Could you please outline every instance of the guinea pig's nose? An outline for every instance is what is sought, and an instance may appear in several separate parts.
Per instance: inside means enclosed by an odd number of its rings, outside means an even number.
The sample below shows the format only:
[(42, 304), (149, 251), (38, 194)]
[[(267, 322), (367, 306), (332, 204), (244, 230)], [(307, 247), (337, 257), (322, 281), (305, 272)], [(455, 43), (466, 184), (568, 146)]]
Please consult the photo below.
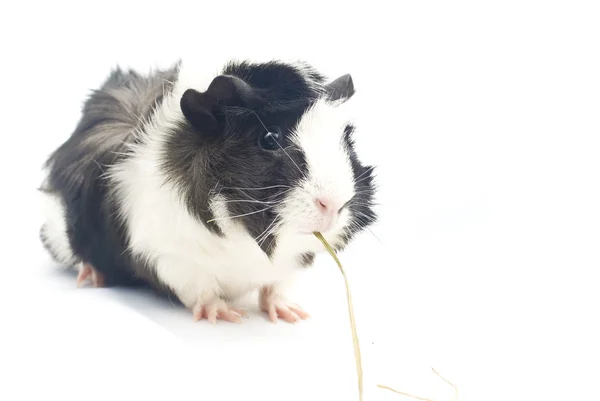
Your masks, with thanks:
[(327, 214), (334, 214), (339, 213), (339, 212), (343, 205), (326, 198), (322, 197), (315, 199), (315, 202), (318, 208), (322, 213)]

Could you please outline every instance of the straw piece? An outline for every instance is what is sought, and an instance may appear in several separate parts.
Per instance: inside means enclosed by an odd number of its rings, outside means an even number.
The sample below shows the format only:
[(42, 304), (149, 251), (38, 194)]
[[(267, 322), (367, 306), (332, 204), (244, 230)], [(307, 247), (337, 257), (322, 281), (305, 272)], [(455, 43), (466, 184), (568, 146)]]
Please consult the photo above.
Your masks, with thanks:
[[(348, 309), (349, 313), (355, 356), (358, 380), (359, 396), (359, 401), (363, 401), (363, 376), (359, 342), (356, 327), (351, 294), (347, 277), (334, 249), (328, 243), (321, 233), (315, 232), (314, 234), (322, 243), (328, 252), (333, 258), (342, 274), (344, 279), (346, 289)], [(424, 401), (434, 401), (434, 400), (413, 395), (382, 385), (378, 385), (379, 388), (386, 389), (395, 393), (419, 400)], [(433, 372), (448, 384), (454, 388), (454, 394), (453, 401), (456, 401), (458, 396), (458, 390), (456, 386), (441, 375), (432, 367)]]
[(323, 244), (338, 266), (343, 276), (346, 288), (348, 309), (352, 333), (358, 379), (359, 399), (361, 401), (363, 400), (363, 377), (361, 357), (358, 336), (357, 334), (351, 294), (346, 274), (338, 258), (334, 249), (330, 246), (321, 233), (316, 232), (314, 234)]

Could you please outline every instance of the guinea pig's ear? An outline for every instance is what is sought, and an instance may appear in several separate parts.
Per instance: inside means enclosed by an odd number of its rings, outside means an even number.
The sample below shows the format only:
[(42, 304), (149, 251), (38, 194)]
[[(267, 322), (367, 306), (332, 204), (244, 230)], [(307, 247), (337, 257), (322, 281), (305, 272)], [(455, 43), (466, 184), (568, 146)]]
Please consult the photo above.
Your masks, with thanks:
[(343, 100), (347, 100), (353, 96), (355, 92), (354, 86), (352, 78), (350, 74), (346, 74), (339, 77), (326, 85), (325, 88), (328, 98), (333, 101)]
[(257, 97), (255, 91), (251, 86), (241, 79), (237, 77), (228, 75), (220, 75), (213, 79), (205, 94), (213, 103), (226, 106), (236, 106), (240, 107), (249, 106), (255, 101)]
[(206, 101), (204, 94), (192, 89), (187, 89), (182, 96), (180, 100), (180, 106), (183, 114), (188, 121), (195, 127), (205, 129), (210, 132), (215, 131), (218, 127), (218, 122), (212, 111), (212, 107)]
[(199, 92), (193, 89), (189, 89), (185, 91), (180, 100), (180, 105), (182, 112), (187, 120), (194, 126), (203, 130), (210, 132), (218, 131), (223, 122), (223, 117), (219, 109), (224, 106), (247, 107), (251, 107), (258, 101), (258, 97), (253, 88), (241, 79), (233, 76), (225, 75), (220, 75), (213, 79), (213, 80), (205, 92)]

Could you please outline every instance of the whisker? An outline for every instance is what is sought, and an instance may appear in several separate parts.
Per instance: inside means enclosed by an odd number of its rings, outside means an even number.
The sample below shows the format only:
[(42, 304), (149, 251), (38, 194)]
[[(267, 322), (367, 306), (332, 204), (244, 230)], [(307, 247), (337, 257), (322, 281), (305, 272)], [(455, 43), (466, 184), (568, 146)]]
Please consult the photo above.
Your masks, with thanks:
[(371, 170), (373, 169), (366, 169), (363, 173), (356, 178), (356, 180), (360, 179), (362, 177), (366, 174), (373, 171)]
[(279, 212), (271, 224), (255, 239), (259, 245), (260, 246), (261, 246), (268, 236), (275, 232), (276, 229), (279, 223), (275, 224), (280, 216)]
[(94, 159), (93, 160), (93, 161), (99, 168), (102, 173), (103, 176), (104, 174), (105, 176), (106, 172), (100, 164)]
[(248, 199), (227, 199), (222, 202), (229, 203), (247, 203), (270, 204), (277, 204), (281, 203), (281, 199), (277, 199), (282, 196), (286, 193), (292, 190), (294, 188), (291, 188), (284, 191), (281, 191), (271, 195), (265, 197), (264, 200), (260, 200), (248, 195), (248, 194), (243, 191), (238, 191), (245, 195), (246, 195)]
[(294, 190), (294, 188), (290, 187), (289, 189), (276, 193), (272, 195), (270, 195), (266, 197), (267, 199), (272, 198), (273, 198), (284, 195)]
[(359, 210), (356, 210), (358, 211), (354, 211), (358, 214), (356, 215), (361, 215), (359, 216), (366, 218), (364, 219), (369, 219), (369, 216), (368, 216), (363, 212)]
[(267, 250), (269, 250), (273, 244), (274, 240), (275, 242), (276, 237), (274, 235), (270, 242), (268, 246), (267, 245)]
[[(362, 227), (355, 221), (351, 221), (351, 227), (352, 227), (358, 232), (364, 229), (364, 227)], [(367, 227), (366, 230), (370, 232), (371, 235), (382, 245), (384, 245), (383, 241), (372, 231), (370, 227)]]
[(247, 213), (234, 216), (229, 216), (218, 218), (211, 219), (206, 222), (209, 223), (213, 221), (229, 219), (232, 219), (246, 216), (255, 214), (260, 213), (273, 208), (275, 206), (271, 206), (260, 210)]
[(255, 203), (266, 204), (275, 204), (280, 202), (274, 201), (263, 201), (252, 199), (245, 200), (241, 199), (243, 200), (223, 200), (222, 202), (226, 203), (237, 202)]
[(241, 190), (238, 191), (240, 192), (248, 198), (255, 201), (259, 201), (257, 199), (249, 195), (243, 191)]
[[(209, 195), (214, 196), (218, 196), (219, 194), (220, 196), (221, 190), (219, 187), (219, 181), (217, 181), (214, 186), (209, 192)], [(217, 193), (217, 189), (219, 189), (218, 191)]]
[(372, 179), (374, 177), (370, 176), (366, 176), (360, 179), (354, 180), (354, 183), (357, 184), (363, 182), (368, 179)]
[(273, 139), (275, 142), (279, 147), (286, 155), (292, 162), (296, 167), (301, 174), (303, 177), (304, 175), (304, 174), (300, 168), (296, 163), (291, 157), (288, 153), (274, 137)]
[(362, 182), (368, 179), (373, 179), (375, 178), (371, 175), (367, 175), (368, 173), (372, 173), (372, 169), (368, 169), (368, 170), (364, 172), (355, 179), (354, 178), (354, 183), (357, 184)]
[(374, 194), (374, 190), (370, 188), (365, 188), (356, 192), (355, 195), (370, 194), (368, 193)]
[(263, 187), (257, 188), (249, 188), (229, 187), (222, 187), (223, 189), (242, 190), (263, 190), (277, 188), (292, 188), (292, 187), (285, 185), (274, 185), (272, 186)]
[(380, 244), (384, 245), (382, 241), (381, 242), (381, 238), (380, 240), (371, 229), (372, 228), (367, 228), (367, 229), (377, 240)]
[(256, 237), (253, 239), (259, 244), (259, 246), (263, 238), (262, 239), (263, 235), (265, 238), (268, 237), (268, 234), (266, 234), (270, 229), (273, 225), (275, 223), (276, 219), (274, 219), (263, 231)]
[[(267, 199), (272, 198), (283, 195), (284, 193), (288, 192), (294, 188), (288, 187), (289, 188), (284, 191), (280, 191), (272, 195), (268, 196), (267, 195)], [(235, 189), (244, 195), (248, 198), (258, 202), (260, 202), (259, 200), (251, 196), (239, 188)]]
[(368, 208), (377, 206), (381, 206), (381, 204), (373, 202), (362, 202), (352, 201), (347, 205), (352, 205), (368, 207)]

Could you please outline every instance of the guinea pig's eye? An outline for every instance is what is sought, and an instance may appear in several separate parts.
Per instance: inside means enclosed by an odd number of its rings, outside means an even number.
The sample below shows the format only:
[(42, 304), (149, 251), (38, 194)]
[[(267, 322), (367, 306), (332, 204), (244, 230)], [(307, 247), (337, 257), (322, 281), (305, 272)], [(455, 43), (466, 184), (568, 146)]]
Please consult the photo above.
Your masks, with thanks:
[(280, 148), (278, 143), (280, 136), (279, 132), (276, 130), (271, 130), (264, 133), (260, 136), (259, 141), (259, 145), (265, 150), (276, 150)]

